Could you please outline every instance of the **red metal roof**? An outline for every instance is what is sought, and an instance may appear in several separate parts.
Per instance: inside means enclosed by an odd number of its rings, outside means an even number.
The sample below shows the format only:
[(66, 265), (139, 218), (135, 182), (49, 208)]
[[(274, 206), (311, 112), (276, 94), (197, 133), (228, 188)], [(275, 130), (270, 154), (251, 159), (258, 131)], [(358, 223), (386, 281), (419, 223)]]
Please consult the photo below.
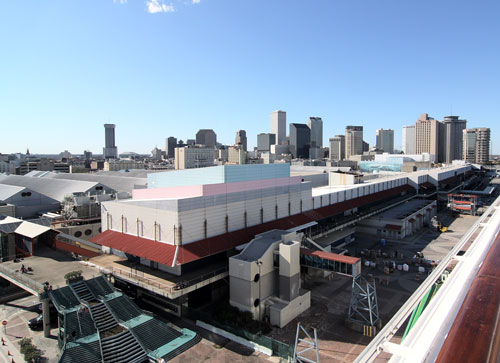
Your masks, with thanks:
[(135, 256), (139, 256), (156, 262), (171, 266), (175, 253), (176, 246), (139, 237), (123, 233), (110, 230), (107, 230), (90, 240), (92, 242), (109, 247)]
[(300, 250), (301, 254), (312, 256), (315, 256), (319, 258), (334, 261), (340, 262), (353, 265), (360, 261), (360, 258), (359, 258), (332, 253), (321, 251), (315, 251), (305, 248), (301, 248)]
[[(176, 264), (185, 264), (193, 261), (229, 250), (239, 245), (250, 242), (256, 235), (274, 229), (286, 230), (315, 221), (334, 216), (347, 210), (382, 200), (413, 189), (409, 184), (379, 192), (309, 211), (232, 232), (227, 233), (179, 246)], [(110, 230), (108, 230), (91, 239), (91, 242), (109, 247), (135, 256), (139, 256), (156, 262), (171, 266), (175, 255), (176, 246), (165, 243)]]
[(401, 231), (402, 227), (403, 226), (398, 225), (388, 224), (386, 224), (385, 228), (391, 230)]

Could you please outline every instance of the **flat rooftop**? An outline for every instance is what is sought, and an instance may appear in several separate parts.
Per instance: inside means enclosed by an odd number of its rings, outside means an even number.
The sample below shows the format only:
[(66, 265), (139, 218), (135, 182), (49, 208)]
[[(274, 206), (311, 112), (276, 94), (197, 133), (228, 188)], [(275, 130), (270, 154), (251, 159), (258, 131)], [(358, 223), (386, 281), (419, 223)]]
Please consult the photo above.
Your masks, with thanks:
[(425, 200), (413, 199), (394, 207), (379, 214), (374, 218), (385, 219), (403, 219), (421, 209), (433, 202), (430, 200)]

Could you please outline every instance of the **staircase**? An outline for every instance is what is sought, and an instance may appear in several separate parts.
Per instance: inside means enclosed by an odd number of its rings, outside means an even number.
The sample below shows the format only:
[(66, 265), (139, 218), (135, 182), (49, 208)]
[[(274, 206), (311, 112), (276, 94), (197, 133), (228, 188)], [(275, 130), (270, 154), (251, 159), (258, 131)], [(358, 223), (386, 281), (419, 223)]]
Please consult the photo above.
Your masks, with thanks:
[(97, 328), (100, 333), (113, 328), (119, 325), (113, 316), (104, 303), (101, 303), (91, 306), (91, 310), (93, 318)]
[(79, 281), (71, 284), (70, 286), (78, 297), (81, 299), (79, 300), (84, 300), (88, 302), (96, 300), (94, 296), (88, 288), (86, 284), (83, 280)]
[(102, 339), (101, 344), (103, 361), (107, 363), (120, 362), (141, 363), (149, 360), (146, 353), (130, 331), (126, 330), (116, 335)]

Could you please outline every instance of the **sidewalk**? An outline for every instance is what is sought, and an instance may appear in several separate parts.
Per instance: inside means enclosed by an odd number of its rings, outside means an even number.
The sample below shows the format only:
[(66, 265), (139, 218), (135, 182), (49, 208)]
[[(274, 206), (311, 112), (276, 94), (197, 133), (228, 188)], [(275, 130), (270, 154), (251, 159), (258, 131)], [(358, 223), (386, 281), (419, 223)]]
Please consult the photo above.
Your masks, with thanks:
[[(18, 340), (24, 336), (20, 335), (16, 335), (20, 333), (20, 328), (23, 324), (25, 327), (26, 323), (20, 314), (16, 314), (13, 316), (9, 317), (8, 324), (6, 327), (0, 327), (0, 336), (6, 341), (2, 344), (0, 341), (1, 346), (0, 351), (0, 357), (4, 363), (20, 362), (18, 363), (24, 362), (24, 357), (19, 351), (19, 346), (17, 343)], [(4, 319), (2, 315), (2, 322)]]

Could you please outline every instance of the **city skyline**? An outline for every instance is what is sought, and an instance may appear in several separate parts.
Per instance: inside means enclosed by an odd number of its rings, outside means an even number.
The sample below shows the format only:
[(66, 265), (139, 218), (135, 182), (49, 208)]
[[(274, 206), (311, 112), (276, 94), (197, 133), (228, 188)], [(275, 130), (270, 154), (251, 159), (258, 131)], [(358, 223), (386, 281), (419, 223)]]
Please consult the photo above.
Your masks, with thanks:
[[(193, 139), (199, 129), (214, 129), (221, 144), (232, 145), (236, 130), (246, 130), (249, 150), (256, 146), (258, 133), (269, 133), (269, 113), (279, 109), (287, 112), (287, 123), (305, 123), (312, 115), (323, 119), (323, 146), (330, 138), (343, 133), (346, 125), (363, 125), (365, 141), (374, 146), (376, 130), (382, 126), (395, 130), (395, 148), (401, 149), (402, 127), (413, 123), (421, 113), (427, 113), (439, 120), (453, 113), (468, 121), (468, 127), (491, 127), (492, 153), (500, 155), (500, 146), (494, 142), (500, 120), (493, 109), (498, 93), (500, 52), (494, 46), (499, 27), (494, 17), (500, 5), (492, 1), (476, 5), (454, 2), (406, 4), (395, 2), (386, 5), (319, 2), (305, 6), (296, 1), (238, 3), (227, 1), (172, 2), (173, 7), (150, 8), (147, 2), (108, 1), (79, 3), (45, 3), (27, 7), (15, 2), (0, 4), (0, 29), (4, 36), (4, 55), (1, 59), (0, 116), (3, 132), (12, 136), (2, 142), (2, 153), (24, 152), (28, 147), (33, 153), (52, 154), (67, 150), (78, 155), (87, 149), (97, 154), (103, 148), (102, 123), (116, 123), (116, 142), (119, 152), (130, 151), (147, 154), (156, 145), (163, 148), (165, 138)], [(426, 27), (427, 22), (442, 23), (454, 21), (459, 27)], [(313, 22), (319, 26), (304, 29), (293, 24)], [(433, 62), (421, 62), (422, 51), (433, 58)], [(262, 24), (261, 29), (255, 29), (254, 23)]]

